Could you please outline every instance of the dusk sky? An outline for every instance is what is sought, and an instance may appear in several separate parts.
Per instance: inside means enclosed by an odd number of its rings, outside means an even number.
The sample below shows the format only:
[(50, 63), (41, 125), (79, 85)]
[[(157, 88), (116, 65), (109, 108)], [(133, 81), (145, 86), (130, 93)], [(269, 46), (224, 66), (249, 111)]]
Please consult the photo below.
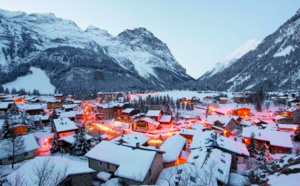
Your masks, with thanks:
[(235, 0), (217, 0), (213, 1), (203, 0), (118, 0), (30, 0), (0, 0), (0, 8), (15, 11), (23, 11), (27, 13), (47, 13), (52, 12), (58, 17), (73, 20), (81, 29), (86, 29), (89, 25), (93, 25), (105, 30), (115, 36), (126, 29), (133, 29), (139, 27), (144, 27), (151, 31), (154, 35), (166, 43), (177, 60), (183, 67), (187, 68), (187, 73), (196, 78), (200, 77), (204, 73), (209, 70), (221, 59), (241, 45), (251, 39), (263, 40), (263, 38), (272, 33), (289, 18), (294, 15), (300, 7), (300, 0), (253, 0), (249, 1)]

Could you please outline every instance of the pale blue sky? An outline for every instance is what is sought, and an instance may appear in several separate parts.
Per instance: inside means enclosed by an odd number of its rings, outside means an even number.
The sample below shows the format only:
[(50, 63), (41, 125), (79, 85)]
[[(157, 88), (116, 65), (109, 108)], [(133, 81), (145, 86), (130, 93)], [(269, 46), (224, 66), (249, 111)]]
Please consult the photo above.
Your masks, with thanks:
[(187, 73), (196, 78), (200, 77), (204, 73), (212, 68), (219, 60), (244, 43), (251, 39), (263, 40), (264, 37), (272, 33), (282, 24), (293, 15), (300, 7), (300, 0), (25, 0), (0, 0), (0, 8), (2, 9), (23, 11), (29, 13), (47, 13), (52, 12), (58, 17), (64, 18), (72, 20), (80, 27), (84, 29), (90, 25), (93, 25), (106, 30), (114, 36), (126, 29), (131, 29), (139, 27), (144, 27), (149, 30), (156, 36), (168, 45), (172, 53), (182, 66), (187, 68)]

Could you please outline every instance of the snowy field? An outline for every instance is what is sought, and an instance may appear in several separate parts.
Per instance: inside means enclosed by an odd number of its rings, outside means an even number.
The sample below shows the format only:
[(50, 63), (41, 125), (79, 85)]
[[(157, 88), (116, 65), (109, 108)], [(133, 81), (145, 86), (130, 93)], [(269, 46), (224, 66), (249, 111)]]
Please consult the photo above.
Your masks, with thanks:
[(44, 71), (38, 68), (32, 67), (29, 69), (33, 72), (32, 73), (22, 77), (19, 77), (14, 81), (3, 85), (4, 88), (8, 88), (11, 92), (12, 88), (16, 88), (18, 90), (22, 88), (23, 88), (27, 91), (31, 91), (31, 92), (35, 89), (39, 90), (41, 94), (42, 93), (54, 93), (55, 87), (50, 83), (50, 79), (49, 78)]
[[(185, 97), (189, 99), (190, 99), (195, 96), (195, 97), (203, 99), (204, 97), (209, 96), (216, 96), (220, 94), (220, 92), (206, 93), (199, 93), (196, 91), (188, 91), (182, 90), (184, 91), (176, 90), (172, 90), (174, 91), (169, 91), (153, 93), (140, 94), (136, 95), (132, 95), (134, 99), (138, 99), (139, 96), (143, 97), (141, 98), (145, 98), (149, 95), (154, 96), (165, 96), (170, 95), (168, 96), (173, 97), (174, 100)], [(233, 97), (232, 93), (230, 92), (223, 92), (226, 93), (229, 98)]]

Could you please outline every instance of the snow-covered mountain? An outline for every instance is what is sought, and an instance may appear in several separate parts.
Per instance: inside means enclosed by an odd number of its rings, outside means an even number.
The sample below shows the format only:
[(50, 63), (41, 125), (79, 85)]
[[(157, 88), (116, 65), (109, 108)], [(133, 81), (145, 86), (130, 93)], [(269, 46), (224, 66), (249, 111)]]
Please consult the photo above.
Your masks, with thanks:
[(106, 31), (91, 25), (85, 30), (80, 29), (75, 23), (69, 20), (58, 18), (53, 14), (27, 14), (23, 12), (13, 12), (0, 9), (0, 62), (1, 66), (0, 73), (0, 83), (3, 84), (14, 80), (18, 77), (28, 74), (30, 70), (30, 66), (38, 67), (45, 71), (54, 86), (61, 92), (92, 92), (102, 90), (115, 90), (120, 89), (129, 90), (134, 88), (139, 89), (147, 89), (154, 88), (158, 89), (169, 88), (181, 83), (193, 79), (185, 73), (185, 69), (178, 63), (168, 48), (167, 45), (157, 38), (149, 31), (144, 28), (137, 28), (133, 30), (126, 30), (117, 36), (112, 36)]
[(296, 14), (281, 26), (272, 34), (266, 37), (254, 50), (250, 51), (224, 69), (210, 76), (206, 75), (198, 79), (195, 87), (201, 89), (226, 90), (253, 90), (262, 89), (272, 91), (272, 90), (287, 89), (300, 89), (300, 13), (299, 9)]
[(210, 77), (219, 72), (220, 72), (231, 65), (237, 60), (241, 58), (243, 56), (250, 51), (254, 50), (255, 48), (262, 42), (255, 39), (251, 39), (253, 40), (250, 40), (245, 43), (229, 54), (225, 57), (220, 60), (211, 71), (206, 72), (202, 77), (201, 75), (201, 79), (204, 79)]

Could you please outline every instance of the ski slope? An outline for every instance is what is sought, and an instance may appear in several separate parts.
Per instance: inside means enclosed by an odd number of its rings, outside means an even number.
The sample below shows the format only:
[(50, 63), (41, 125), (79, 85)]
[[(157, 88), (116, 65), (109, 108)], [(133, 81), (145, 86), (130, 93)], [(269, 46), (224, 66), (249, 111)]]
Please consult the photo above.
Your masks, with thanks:
[(32, 73), (22, 77), (18, 77), (15, 81), (5, 84), (3, 84), (3, 86), (6, 90), (7, 87), (10, 91), (14, 88), (16, 88), (18, 90), (22, 88), (23, 88), (27, 91), (31, 91), (31, 92), (35, 89), (39, 90), (40, 92), (41, 93), (46, 94), (50, 93), (54, 93), (55, 87), (50, 83), (50, 79), (49, 78), (44, 71), (38, 68), (32, 67), (29, 69), (33, 72)]

